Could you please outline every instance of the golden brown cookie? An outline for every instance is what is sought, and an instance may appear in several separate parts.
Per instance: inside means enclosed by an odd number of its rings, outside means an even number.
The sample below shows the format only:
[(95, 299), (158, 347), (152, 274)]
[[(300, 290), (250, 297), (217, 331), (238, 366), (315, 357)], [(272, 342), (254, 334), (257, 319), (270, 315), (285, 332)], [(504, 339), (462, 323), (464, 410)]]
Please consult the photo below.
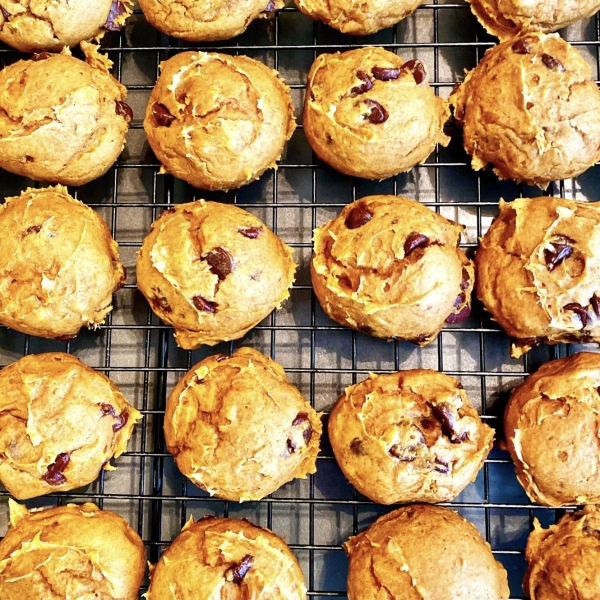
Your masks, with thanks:
[(143, 125), (150, 145), (166, 171), (201, 189), (222, 190), (238, 188), (259, 178), (267, 169), (275, 167), (285, 143), (291, 136), (296, 126), (289, 89), (277, 76), (277, 72), (249, 57), (199, 52), (183, 52), (162, 63), (160, 76), (149, 100)]
[(596, 204), (548, 197), (518, 199), (509, 204), (500, 199), (500, 212), (481, 241), (476, 256), (476, 295), (512, 340), (511, 355), (517, 358), (539, 344), (600, 342), (600, 207)]
[(293, 283), (296, 266), (292, 258), (292, 249), (287, 246), (255, 216), (237, 206), (201, 201), (183, 204), (163, 212), (152, 225), (150, 232), (144, 241), (137, 260), (137, 284), (156, 314), (164, 321), (175, 328), (175, 337), (179, 346), (185, 349), (194, 349), (203, 344), (211, 345), (240, 338), (276, 308), (289, 296), (289, 289)]
[(489, 33), (498, 37), (503, 41), (510, 39), (524, 32), (533, 31), (554, 32), (578, 21), (593, 16), (600, 8), (599, 0), (563, 0), (559, 2), (549, 2), (545, 0), (528, 1), (524, 0), (468, 0), (472, 11), (483, 26)]
[(212, 0), (208, 2), (199, 3), (192, 0), (140, 0), (140, 7), (147, 19), (156, 29), (176, 38), (182, 38), (189, 41), (207, 41), (228, 40), (244, 32), (251, 22), (276, 10), (283, 7), (283, 2), (279, 0), (238, 0), (234, 2), (222, 0)]
[(26, 499), (59, 491), (67, 491), (87, 485), (97, 478), (101, 469), (114, 470), (108, 460), (121, 455), (125, 451), (135, 425), (143, 416), (130, 405), (113, 382), (69, 354), (55, 352), (23, 357), (0, 371), (0, 480), (12, 495), (19, 499)]
[(212, 495), (234, 501), (259, 500), (295, 478), (303, 478), (316, 471), (316, 462), (322, 429), (320, 417), (297, 389), (289, 382), (281, 365), (252, 348), (239, 348), (232, 356), (220, 355), (209, 357), (194, 366), (172, 391), (167, 402), (164, 425), (167, 446), (181, 472), (194, 483)]
[(344, 548), (349, 557), (348, 600), (378, 600), (383, 597), (397, 600), (506, 600), (509, 596), (506, 571), (499, 562), (495, 560), (489, 545), (482, 539), (475, 526), (455, 512), (445, 508), (428, 505), (416, 504), (398, 509), (380, 518), (367, 529), (344, 544)]
[(60, 54), (41, 54), (31, 60), (21, 60), (0, 70), (0, 167), (10, 172), (36, 180), (81, 186), (103, 175), (115, 161), (124, 147), (126, 133), (132, 118), (131, 108), (124, 102), (128, 91), (109, 72), (113, 62), (98, 52), (94, 44), (81, 43), (87, 58), (85, 63), (71, 56), (67, 48)]
[(349, 35), (360, 36), (371, 34), (385, 28), (391, 27), (411, 14), (424, 0), (369, 0), (360, 3), (349, 0), (295, 0), (298, 9), (311, 18), (325, 23), (331, 27)]
[(557, 506), (573, 504), (595, 504), (600, 502), (600, 354), (584, 352), (547, 363), (512, 391), (511, 398), (504, 415), (504, 423), (507, 445), (516, 468), (518, 478), (531, 500), (549, 506)]
[(8, 198), (0, 207), (0, 238), (3, 242), (0, 257), (0, 323), (23, 333), (49, 338), (69, 339), (77, 335), (81, 327), (97, 327), (112, 309), (112, 294), (125, 283), (126, 276), (125, 269), (119, 259), (118, 246), (101, 216), (81, 202), (72, 198), (63, 186), (37, 189), (28, 189), (19, 196)]
[(4, 600), (96, 599), (105, 600), (136, 600), (145, 569), (145, 555), (144, 546), (139, 536), (121, 516), (106, 510), (101, 510), (91, 503), (80, 505), (71, 504), (49, 509), (28, 512), (26, 507), (9, 500), (11, 526), (0, 544), (0, 597)]
[(484, 169), (489, 162), (500, 179), (512, 179), (545, 189), (551, 181), (574, 177), (582, 173), (600, 159), (600, 90), (591, 77), (591, 68), (577, 50), (555, 34), (532, 33), (497, 45), (488, 50), (477, 67), (468, 73), (464, 82), (450, 98), (455, 110), (455, 116), (463, 127), (463, 140), (465, 149), (471, 156), (471, 167), (476, 170)]
[(522, 586), (530, 600), (596, 600), (600, 595), (600, 508), (589, 504), (580, 511), (564, 515), (558, 523), (544, 531), (536, 518), (534, 522), (534, 529), (528, 539), (525, 554), (528, 565)]
[(375, 502), (386, 504), (416, 502), (431, 503), (452, 500), (471, 482), (475, 479), (493, 445), (494, 431), (482, 422), (459, 381), (442, 373), (424, 368), (383, 375), (370, 374), (368, 379), (347, 388), (330, 415), (328, 427), (330, 442), (340, 468), (358, 491)]
[(267, 529), (256, 526), (246, 520), (206, 516), (195, 523), (190, 518), (180, 534), (162, 554), (157, 564), (151, 568), (151, 583), (145, 600), (196, 600), (200, 598), (216, 598), (231, 600), (250, 598), (260, 600), (306, 600), (306, 590), (302, 570), (292, 551), (282, 539)]
[(311, 274), (315, 294), (327, 315), (337, 322), (377, 337), (409, 340), (422, 346), (432, 342), (445, 324), (461, 321), (469, 315), (474, 276), (473, 264), (458, 247), (463, 226), (448, 220), (418, 202), (401, 197), (380, 195), (366, 197), (346, 206), (339, 216), (315, 230)]
[(131, 0), (69, 0), (69, 2), (57, 2), (50, 0), (0, 0), (0, 40), (24, 52), (61, 51), (64, 46), (74, 47), (83, 40), (100, 39), (106, 31), (119, 31), (132, 13)]
[(450, 115), (448, 102), (437, 96), (427, 83), (428, 77), (426, 67), (418, 60), (404, 61), (393, 53), (378, 47), (367, 47), (334, 54), (321, 54), (315, 60), (308, 76), (303, 119), (304, 130), (311, 147), (320, 158), (339, 171), (347, 175), (372, 179), (384, 179), (408, 170), (428, 157), (438, 143), (446, 146), (451, 139), (443, 133), (444, 125)]

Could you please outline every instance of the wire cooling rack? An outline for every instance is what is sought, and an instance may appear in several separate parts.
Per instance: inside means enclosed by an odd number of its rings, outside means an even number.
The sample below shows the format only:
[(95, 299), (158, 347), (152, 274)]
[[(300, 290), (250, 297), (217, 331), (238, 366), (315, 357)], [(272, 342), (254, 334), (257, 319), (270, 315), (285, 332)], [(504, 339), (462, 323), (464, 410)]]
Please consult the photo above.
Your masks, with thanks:
[[(465, 3), (423, 4), (411, 17), (392, 28), (364, 38), (352, 38), (315, 23), (290, 6), (271, 17), (254, 22), (245, 34), (229, 42), (200, 46), (177, 41), (154, 30), (137, 10), (122, 33), (108, 34), (101, 44), (115, 63), (114, 74), (127, 86), (134, 119), (125, 150), (116, 165), (102, 178), (71, 192), (101, 213), (109, 224), (129, 273), (127, 285), (116, 294), (114, 310), (99, 331), (85, 331), (68, 344), (25, 336), (0, 328), (0, 363), (5, 366), (25, 354), (60, 350), (73, 353), (88, 364), (108, 374), (144, 415), (116, 472), (104, 473), (97, 482), (83, 489), (27, 502), (30, 507), (89, 501), (122, 514), (142, 536), (150, 562), (155, 562), (191, 514), (197, 518), (205, 514), (246, 517), (286, 538), (302, 564), (311, 598), (345, 598), (347, 563), (340, 544), (392, 508), (373, 505), (354, 491), (338, 469), (328, 442), (324, 438), (317, 473), (306, 480), (292, 482), (264, 501), (236, 504), (208, 497), (180, 475), (165, 447), (161, 424), (166, 398), (174, 383), (203, 356), (250, 344), (282, 363), (291, 379), (326, 417), (345, 386), (364, 379), (369, 372), (392, 372), (402, 368), (431, 367), (458, 377), (485, 420), (499, 431), (505, 392), (546, 361), (582, 348), (561, 346), (536, 348), (521, 360), (508, 359), (508, 341), (477, 303), (469, 320), (444, 330), (433, 344), (421, 349), (404, 342), (385, 342), (339, 326), (326, 318), (311, 291), (309, 272), (312, 230), (337, 214), (346, 203), (371, 193), (388, 193), (412, 197), (466, 226), (462, 247), (471, 254), (497, 211), (498, 199), (541, 194), (539, 190), (497, 180), (490, 172), (474, 173), (462, 148), (460, 132), (450, 125), (451, 146), (437, 149), (424, 166), (380, 183), (345, 178), (314, 158), (300, 125), (289, 144), (278, 170), (267, 173), (257, 182), (231, 193), (201, 192), (172, 177), (158, 174), (159, 166), (145, 139), (142, 124), (144, 110), (161, 61), (185, 49), (205, 49), (252, 56), (278, 69), (290, 86), (298, 120), (301, 115), (307, 73), (316, 54), (366, 45), (382, 45), (406, 59), (418, 58), (427, 65), (435, 91), (444, 97), (494, 42), (477, 23)], [(135, 285), (135, 255), (152, 221), (166, 207), (201, 198), (236, 204), (258, 215), (293, 248), (300, 267), (290, 300), (240, 341), (189, 353), (175, 347), (171, 330), (155, 318)], [(509, 573), (512, 598), (524, 598), (520, 583), (525, 569), (523, 549), (535, 515), (545, 524), (555, 522), (560, 512), (531, 505), (517, 482), (508, 455), (495, 447), (475, 483), (449, 504), (475, 523)], [(566, 30), (563, 35), (578, 46), (598, 74), (600, 23), (594, 18)], [(597, 199), (598, 166), (580, 177), (551, 186), (550, 193), (581, 199)], [(1, 196), (16, 195), (33, 182), (0, 171)], [(7, 529), (7, 493), (0, 489), (0, 534)], [(24, 56), (0, 44), (0, 67)]]

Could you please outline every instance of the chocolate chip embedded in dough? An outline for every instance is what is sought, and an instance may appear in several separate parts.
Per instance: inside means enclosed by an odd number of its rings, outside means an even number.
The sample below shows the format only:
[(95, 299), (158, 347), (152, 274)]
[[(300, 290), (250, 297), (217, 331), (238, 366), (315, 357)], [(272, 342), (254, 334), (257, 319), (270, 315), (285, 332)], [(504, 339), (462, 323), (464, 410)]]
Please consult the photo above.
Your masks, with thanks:
[(210, 301), (199, 295), (197, 295), (192, 298), (193, 305), (199, 310), (212, 314), (216, 314), (218, 306), (217, 302)]
[(245, 555), (239, 563), (235, 564), (231, 567), (225, 572), (225, 577), (227, 581), (233, 583), (237, 584), (241, 583), (253, 565), (253, 557), (250, 555)]
[(162, 126), (169, 127), (175, 118), (170, 112), (167, 107), (160, 103), (154, 103), (152, 109), (152, 113), (155, 121), (157, 125)]
[(423, 234), (416, 232), (411, 232), (407, 237), (403, 245), (405, 256), (410, 255), (416, 248), (425, 247), (429, 244), (429, 238)]
[(417, 59), (407, 61), (402, 67), (409, 70), (413, 76), (417, 85), (427, 81), (427, 72), (422, 62)]
[(123, 28), (124, 24), (117, 24), (115, 21), (121, 16), (126, 13), (126, 9), (124, 3), (119, 0), (113, 0), (110, 9), (107, 19), (106, 23), (102, 27), (108, 31), (119, 31)]
[(560, 72), (564, 72), (565, 68), (563, 64), (557, 59), (549, 54), (544, 53), (541, 55), (541, 59), (545, 66), (551, 70), (555, 70)]
[(366, 105), (370, 108), (370, 112), (366, 117), (370, 123), (375, 124), (381, 124), (385, 122), (389, 118), (389, 114), (387, 110), (378, 102), (374, 100), (370, 99), (365, 100)]
[(359, 70), (356, 75), (358, 79), (360, 79), (362, 83), (357, 86), (351, 88), (350, 93), (354, 95), (359, 95), (367, 92), (373, 88), (373, 84), (369, 76), (365, 71)]
[(373, 66), (372, 71), (373, 77), (378, 80), (383, 81), (395, 80), (399, 77), (401, 70), (400, 68), (388, 67), (381, 67)]
[(66, 478), (63, 474), (63, 472), (67, 467), (70, 461), (70, 453), (62, 453), (57, 455), (55, 462), (48, 466), (46, 473), (41, 478), (50, 485), (58, 486), (66, 482)]
[(212, 250), (202, 257), (209, 265), (212, 273), (217, 275), (219, 280), (222, 281), (231, 273), (233, 267), (231, 257), (227, 251), (220, 247), (217, 247)]
[(580, 318), (582, 323), (582, 327), (585, 328), (589, 321), (590, 315), (589, 315), (587, 307), (583, 307), (581, 304), (573, 302), (568, 304), (564, 305), (563, 309), (571, 311), (577, 314)]
[(262, 227), (252, 227), (248, 228), (238, 229), (238, 233), (242, 234), (245, 237), (249, 239), (255, 239), (259, 237), (262, 232)]
[(349, 213), (345, 220), (345, 224), (347, 228), (352, 230), (361, 227), (371, 220), (374, 215), (364, 203), (358, 203)]
[(129, 125), (133, 119), (133, 111), (129, 105), (122, 101), (116, 101), (115, 110), (116, 114), (122, 116)]

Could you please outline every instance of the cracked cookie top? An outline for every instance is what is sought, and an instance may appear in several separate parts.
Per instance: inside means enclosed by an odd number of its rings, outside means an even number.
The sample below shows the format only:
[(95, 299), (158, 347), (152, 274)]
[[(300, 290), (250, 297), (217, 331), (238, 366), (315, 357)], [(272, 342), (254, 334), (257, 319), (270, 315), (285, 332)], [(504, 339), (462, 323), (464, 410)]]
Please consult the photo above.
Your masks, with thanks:
[(59, 52), (64, 46), (73, 47), (83, 41), (88, 41), (94, 38), (98, 40), (108, 31), (119, 31), (132, 13), (132, 2), (128, 0), (0, 0), (0, 40), (24, 52)]
[(113, 382), (69, 354), (57, 352), (25, 356), (0, 371), (0, 479), (12, 495), (19, 499), (26, 499), (46, 494), (75, 489), (87, 485), (96, 479), (102, 468), (114, 470), (108, 460), (121, 455), (125, 451), (135, 425), (143, 416), (130, 405)]
[(500, 200), (500, 212), (481, 241), (475, 257), (477, 296), (512, 340), (511, 355), (517, 358), (539, 344), (600, 342), (600, 207), (596, 204), (549, 197), (529, 199), (520, 198), (511, 203)]
[(458, 322), (469, 316), (474, 276), (473, 264), (458, 247), (463, 226), (448, 220), (416, 201), (401, 197), (381, 195), (366, 197), (347, 205), (337, 217), (314, 231), (314, 253), (311, 262), (311, 277), (316, 296), (327, 315), (337, 322), (377, 337), (409, 340), (420, 345), (432, 342), (445, 324)]
[(294, 0), (300, 11), (315, 20), (324, 22), (331, 27), (349, 35), (360, 36), (371, 34), (385, 28), (391, 27), (408, 16), (421, 4), (423, 0), (365, 0), (357, 3), (351, 0)]
[(2, 252), (0, 256), (0, 323), (21, 332), (42, 337), (65, 340), (75, 337), (82, 326), (97, 327), (112, 309), (112, 294), (126, 282), (125, 269), (119, 260), (118, 246), (101, 216), (81, 202), (72, 198), (63, 186), (37, 189), (28, 189), (19, 196), (7, 198), (0, 208), (0, 234), (2, 241)]
[(277, 76), (277, 72), (252, 58), (211, 53), (182, 52), (161, 64), (161, 74), (149, 100), (143, 125), (150, 145), (166, 171), (201, 189), (224, 190), (238, 188), (259, 178), (267, 169), (275, 167), (285, 143), (291, 136), (296, 126), (289, 89)]
[(504, 426), (507, 445), (515, 465), (518, 479), (532, 500), (548, 506), (556, 506), (578, 504), (595, 504), (600, 502), (600, 353), (582, 352), (572, 356), (548, 362), (512, 391), (511, 398), (504, 415)]
[(437, 600), (506, 600), (509, 596), (507, 573), (500, 563), (494, 559), (490, 546), (482, 538), (474, 525), (452, 510), (430, 505), (416, 504), (400, 508), (380, 518), (367, 529), (357, 536), (351, 537), (343, 546), (349, 558), (348, 589), (348, 600), (373, 600), (385, 597), (397, 600), (414, 600), (418, 599)]
[(173, 390), (167, 402), (164, 427), (167, 446), (182, 473), (207, 492), (221, 498), (237, 501), (259, 500), (295, 478), (303, 478), (316, 471), (316, 461), (322, 429), (320, 418), (298, 389), (289, 382), (282, 366), (252, 348), (240, 348), (231, 356), (219, 355), (206, 358), (192, 368)]
[(600, 9), (600, 2), (596, 0), (493, 0), (468, 0), (475, 15), (486, 30), (491, 34), (499, 37), (502, 42), (529, 31), (554, 32), (580, 20), (593, 16)]
[(297, 559), (284, 541), (268, 529), (259, 527), (246, 520), (206, 516), (194, 523), (191, 517), (174, 541), (162, 554), (157, 564), (151, 568), (151, 582), (145, 600), (195, 600), (199, 598), (218, 598), (230, 600), (242, 600), (246, 598), (277, 600), (307, 600), (303, 574)]
[(450, 115), (447, 101), (435, 95), (429, 85), (426, 67), (418, 60), (404, 61), (393, 53), (378, 47), (367, 47), (334, 54), (322, 54), (317, 57), (309, 73), (304, 107), (303, 126), (311, 147), (320, 158), (344, 174), (371, 179), (382, 179), (407, 171), (427, 158), (437, 143), (447, 146), (450, 138), (443, 133), (443, 127)]
[(160, 31), (176, 38), (180, 38), (190, 41), (214, 41), (230, 39), (244, 32), (251, 22), (257, 18), (264, 17), (283, 7), (283, 0), (209, 0), (199, 3), (194, 0), (140, 0), (140, 7), (149, 22)]
[(0, 544), (0, 597), (4, 600), (62, 600), (68, 598), (97, 598), (103, 600), (136, 600), (145, 570), (145, 552), (142, 540), (121, 516), (106, 510), (101, 510), (91, 503), (80, 505), (70, 504), (44, 510), (30, 510), (9, 499), (11, 527)]
[(522, 586), (530, 600), (591, 600), (600, 597), (600, 581), (598, 574), (600, 567), (600, 510), (597, 506), (587, 505), (580, 511), (569, 513), (562, 517), (558, 523), (544, 530), (537, 519), (534, 520), (534, 529), (529, 536), (525, 551), (525, 555), (528, 565)]
[(60, 54), (39, 54), (28, 60), (21, 60), (6, 67), (0, 73), (0, 167), (10, 172), (36, 180), (72, 185), (82, 185), (100, 177), (112, 166), (124, 147), (126, 134), (133, 116), (131, 108), (124, 102), (127, 94), (126, 89), (109, 72), (113, 62), (99, 53), (96, 45), (81, 43), (86, 57), (86, 63), (72, 57), (67, 48)]
[(456, 118), (463, 127), (463, 140), (465, 149), (471, 156), (472, 169), (481, 170), (490, 162), (499, 178), (512, 179), (545, 189), (551, 181), (574, 177), (582, 173), (600, 159), (600, 90), (591, 77), (591, 68), (576, 49), (555, 34), (530, 33), (497, 45), (487, 51), (479, 64), (467, 74), (464, 82), (450, 98)]
[(137, 284), (155, 312), (161, 319), (175, 328), (175, 337), (179, 347), (192, 350), (203, 344), (211, 345), (240, 338), (276, 308), (288, 297), (296, 268), (290, 248), (255, 216), (236, 206), (200, 200), (196, 202), (182, 204), (163, 212), (153, 224), (143, 243), (137, 259)]
[(476, 477), (492, 447), (494, 431), (482, 422), (459, 381), (442, 373), (422, 368), (385, 375), (370, 375), (368, 379), (347, 388), (330, 415), (328, 427), (331, 444), (337, 461), (345, 475), (360, 493), (378, 503), (438, 502), (452, 500)]

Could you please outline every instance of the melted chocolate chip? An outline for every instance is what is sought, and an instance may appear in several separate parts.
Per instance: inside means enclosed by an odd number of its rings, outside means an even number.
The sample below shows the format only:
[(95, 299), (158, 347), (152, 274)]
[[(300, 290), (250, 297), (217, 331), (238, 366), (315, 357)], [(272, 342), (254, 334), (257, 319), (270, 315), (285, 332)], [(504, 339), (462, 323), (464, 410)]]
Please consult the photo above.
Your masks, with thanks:
[(306, 413), (298, 413), (298, 414), (294, 419), (292, 423), (292, 426), (296, 426), (301, 424), (307, 421), (309, 421), (308, 414)]
[(286, 442), (288, 451), (290, 453), (294, 453), (296, 449), (296, 445), (292, 440), (288, 438)]
[(438, 457), (436, 457), (435, 461), (434, 470), (443, 474), (448, 474), (450, 471), (450, 464), (447, 462), (443, 460)]
[(124, 102), (120, 101), (116, 101), (115, 110), (116, 114), (122, 116), (129, 125), (133, 119), (133, 112), (130, 106)]
[(541, 55), (541, 59), (545, 66), (551, 70), (557, 70), (561, 72), (565, 72), (565, 67), (559, 60), (548, 54), (544, 53)]
[(429, 238), (423, 234), (417, 232), (413, 232), (409, 234), (404, 243), (404, 250), (405, 256), (409, 255), (417, 248), (422, 248), (426, 247), (429, 242)]
[(600, 298), (595, 294), (594, 294), (591, 299), (590, 301), (595, 314), (600, 317)]
[(366, 454), (362, 441), (358, 438), (354, 438), (351, 442), (350, 445), (350, 449), (355, 455), (362, 456)]
[(385, 108), (378, 102), (374, 100), (368, 99), (364, 101), (370, 109), (370, 113), (366, 117), (370, 123), (375, 124), (381, 124), (385, 122), (389, 118), (389, 114)]
[(29, 235), (34, 233), (38, 233), (41, 231), (42, 227), (43, 226), (37, 225), (33, 226), (31, 226), (26, 230), (25, 235)]
[(238, 229), (238, 233), (242, 234), (245, 237), (251, 239), (255, 239), (259, 237), (261, 235), (262, 231), (262, 227), (249, 227), (251, 228)]
[(461, 290), (465, 290), (469, 287), (470, 283), (470, 277), (468, 272), (467, 269), (463, 268), (462, 271), (462, 278), (460, 286)]
[(552, 243), (554, 251), (547, 249), (544, 250), (544, 255), (548, 270), (552, 271), (573, 253), (573, 249), (570, 245), (561, 243)]
[(362, 83), (357, 86), (350, 88), (350, 94), (357, 95), (365, 93), (370, 90), (374, 86), (369, 76), (365, 71), (359, 70), (356, 75), (358, 79), (360, 79)]
[(220, 247), (217, 247), (212, 250), (202, 257), (209, 265), (212, 273), (217, 275), (219, 280), (222, 281), (232, 272), (232, 264), (231, 257), (227, 251)]
[(129, 417), (129, 413), (127, 411), (123, 411), (117, 418), (118, 418), (118, 422), (113, 424), (112, 428), (113, 432), (117, 432), (125, 426), (127, 422)]
[(422, 62), (417, 59), (406, 61), (408, 62), (404, 63), (403, 68), (408, 69), (413, 76), (417, 85), (419, 85), (427, 80), (427, 73), (425, 68)]
[(312, 437), (313, 431), (312, 425), (310, 423), (309, 418), (307, 413), (299, 413), (294, 419), (291, 426), (298, 426), (308, 422), (308, 427), (305, 428), (302, 433), (305, 444), (309, 444)]
[(218, 306), (217, 302), (210, 301), (206, 299), (199, 295), (192, 297), (193, 305), (199, 310), (213, 314), (216, 314)]
[(364, 203), (359, 203), (355, 206), (354, 206), (348, 215), (345, 220), (345, 224), (347, 228), (352, 230), (360, 227), (364, 225), (372, 219), (373, 213), (369, 209)]
[(157, 125), (162, 126), (169, 127), (175, 118), (164, 105), (159, 103), (155, 103), (152, 109), (152, 113), (155, 121)]
[(150, 301), (156, 312), (172, 313), (172, 310), (166, 298), (157, 296), (154, 296)]
[(70, 453), (61, 453), (56, 457), (55, 462), (48, 466), (46, 473), (41, 477), (45, 482), (51, 485), (60, 485), (66, 482), (66, 478), (63, 473), (70, 461)]
[(583, 307), (580, 303), (574, 303), (576, 302), (567, 304), (563, 308), (566, 310), (572, 311), (580, 317), (582, 324), (583, 329), (587, 326), (590, 316), (588, 312), (587, 307)]
[(461, 443), (465, 441), (467, 437), (467, 433), (457, 428), (457, 421), (459, 417), (455, 407), (449, 403), (441, 402), (435, 405), (431, 405), (431, 411), (433, 416), (441, 423), (442, 433), (448, 437), (452, 443)]
[[(467, 304), (457, 313), (452, 313), (446, 318), (445, 322), (451, 324), (459, 323), (463, 321), (468, 318), (471, 312), (471, 306)], [(455, 304), (456, 304), (461, 296), (465, 296), (462, 294), (457, 297)]]
[(31, 60), (36, 61), (46, 60), (52, 56), (52, 54), (48, 52), (41, 52), (39, 53), (34, 53), (31, 58)]
[(4, 7), (0, 6), (0, 11), (5, 19), (8, 19), (11, 15)]
[(531, 54), (532, 52), (531, 46), (529, 44), (526, 39), (518, 39), (511, 47), (512, 51), (517, 54)]
[(247, 555), (238, 563), (233, 565), (225, 572), (225, 576), (226, 580), (235, 584), (240, 584), (243, 580), (252, 566), (253, 566), (253, 558), (251, 555)]
[(119, 0), (113, 0), (110, 9), (107, 19), (106, 23), (102, 27), (109, 31), (119, 31), (123, 28), (123, 24), (118, 24), (114, 22), (121, 16), (126, 13), (126, 9), (124, 4)]
[(372, 73), (375, 79), (382, 81), (394, 80), (398, 78), (400, 74), (401, 70), (400, 68), (388, 67), (378, 67), (376, 66), (372, 68)]

